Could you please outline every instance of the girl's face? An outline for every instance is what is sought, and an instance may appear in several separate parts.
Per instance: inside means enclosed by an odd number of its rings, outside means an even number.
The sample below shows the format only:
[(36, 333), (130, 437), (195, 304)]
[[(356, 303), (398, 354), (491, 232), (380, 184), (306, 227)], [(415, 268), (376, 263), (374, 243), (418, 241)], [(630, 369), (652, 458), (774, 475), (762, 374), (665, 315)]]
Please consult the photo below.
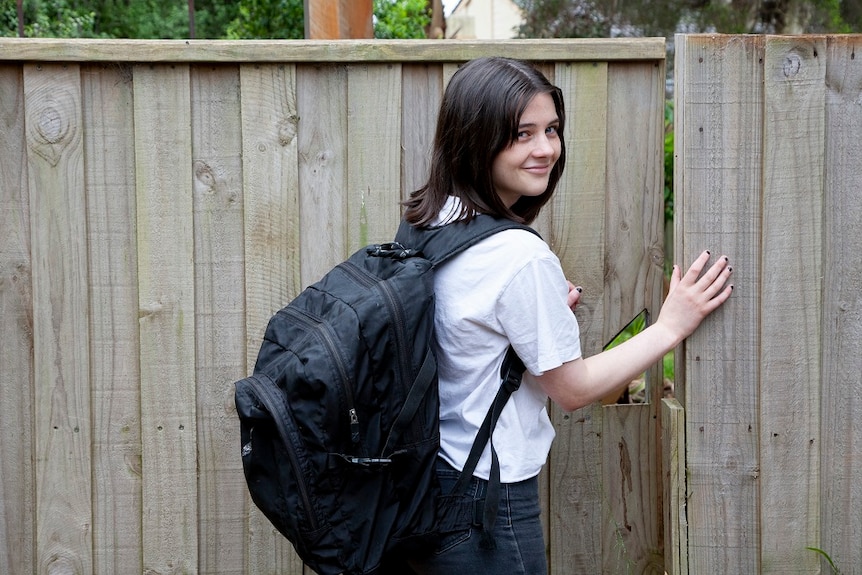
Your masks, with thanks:
[(559, 120), (552, 96), (546, 93), (540, 93), (533, 97), (522, 114), (519, 125), (517, 138), (493, 160), (491, 172), (492, 182), (496, 192), (507, 207), (511, 207), (521, 196), (539, 196), (546, 191), (553, 166), (559, 158), (561, 151), (561, 144), (558, 133)]

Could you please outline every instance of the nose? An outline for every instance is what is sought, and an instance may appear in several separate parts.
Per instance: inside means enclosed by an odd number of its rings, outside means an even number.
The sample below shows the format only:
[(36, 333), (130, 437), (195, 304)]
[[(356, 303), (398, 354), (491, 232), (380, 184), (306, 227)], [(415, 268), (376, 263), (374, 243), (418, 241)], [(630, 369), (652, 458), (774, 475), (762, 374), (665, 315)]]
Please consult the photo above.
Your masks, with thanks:
[(533, 150), (533, 155), (539, 157), (553, 156), (555, 152), (555, 147), (552, 141), (546, 134), (542, 133), (539, 137), (535, 139), (535, 146)]

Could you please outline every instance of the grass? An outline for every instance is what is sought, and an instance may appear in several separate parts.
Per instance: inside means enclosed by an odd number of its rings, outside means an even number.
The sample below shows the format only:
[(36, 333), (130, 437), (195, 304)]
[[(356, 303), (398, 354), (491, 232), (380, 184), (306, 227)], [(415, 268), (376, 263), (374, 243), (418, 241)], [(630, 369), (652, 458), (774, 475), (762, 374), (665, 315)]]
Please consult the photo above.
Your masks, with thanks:
[(814, 547), (805, 547), (809, 550), (819, 554), (826, 559), (830, 566), (832, 570), (833, 575), (842, 575), (841, 571), (837, 567), (828, 553), (818, 548)]

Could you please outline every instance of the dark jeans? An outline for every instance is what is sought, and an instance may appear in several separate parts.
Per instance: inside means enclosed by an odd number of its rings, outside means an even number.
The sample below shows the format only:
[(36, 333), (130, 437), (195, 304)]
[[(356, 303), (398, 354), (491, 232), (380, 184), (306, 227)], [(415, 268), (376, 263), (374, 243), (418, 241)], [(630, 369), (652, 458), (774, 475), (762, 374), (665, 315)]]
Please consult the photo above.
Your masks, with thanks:
[[(499, 509), (494, 534), (496, 541), (496, 549), (490, 550), (481, 548), (479, 531), (472, 528), (445, 534), (436, 552), (428, 558), (410, 561), (412, 569), (419, 575), (547, 575), (546, 553), (541, 524), (537, 477), (517, 483), (502, 484)], [(438, 464), (438, 475), (444, 493), (448, 493), (457, 479), (459, 472), (441, 460)], [(488, 482), (474, 477), (467, 492), (476, 499), (483, 498)]]

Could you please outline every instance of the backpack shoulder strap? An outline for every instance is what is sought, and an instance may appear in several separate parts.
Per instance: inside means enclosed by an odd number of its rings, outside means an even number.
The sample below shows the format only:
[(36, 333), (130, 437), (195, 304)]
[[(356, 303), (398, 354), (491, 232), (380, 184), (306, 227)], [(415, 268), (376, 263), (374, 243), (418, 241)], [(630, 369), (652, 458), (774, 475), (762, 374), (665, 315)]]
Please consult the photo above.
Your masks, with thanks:
[[(473, 515), (468, 508), (466, 516), (472, 516), (471, 523), (480, 527), (481, 532), (480, 547), (490, 549), (496, 546), (493, 533), (499, 503), (501, 484), (499, 462), (492, 438), (492, 433), (503, 409), (513, 392), (519, 388), (525, 367), (510, 345), (501, 368), (501, 385), (476, 437), (464, 468), (449, 495), (454, 497), (449, 500), (462, 502), (442, 513), (453, 513), (457, 517), (464, 517), (463, 497), (484, 448), (490, 443), (491, 467), (486, 496), (481, 505), (473, 510)], [(480, 241), (500, 231), (507, 229), (523, 229), (542, 237), (531, 227), (508, 220), (487, 215), (479, 215), (468, 221), (459, 221), (435, 228), (417, 228), (402, 219), (395, 241), (405, 247), (422, 253), (435, 267)], [(476, 502), (469, 500), (469, 505), (474, 506)]]
[(531, 232), (541, 237), (532, 227), (509, 220), (485, 214), (480, 214), (467, 221), (458, 221), (434, 228), (418, 228), (410, 224), (406, 220), (402, 220), (396, 235), (395, 241), (403, 246), (420, 252), (436, 266), (456, 255), (482, 240), (500, 231), (507, 229), (523, 229)]

